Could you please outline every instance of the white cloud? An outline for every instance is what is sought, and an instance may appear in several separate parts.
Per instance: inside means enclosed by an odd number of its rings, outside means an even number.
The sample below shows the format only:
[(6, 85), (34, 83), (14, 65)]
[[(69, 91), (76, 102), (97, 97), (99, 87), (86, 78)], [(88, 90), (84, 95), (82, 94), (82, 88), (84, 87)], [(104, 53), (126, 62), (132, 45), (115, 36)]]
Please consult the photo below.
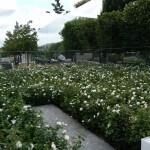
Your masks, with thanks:
[(92, 0), (88, 2), (80, 7), (73, 10), (69, 13), (65, 15), (60, 15), (60, 17), (55, 19), (55, 20), (49, 23), (49, 24), (45, 26), (40, 30), (38, 31), (41, 33), (48, 33), (46, 34), (54, 33), (58, 33), (64, 28), (64, 24), (67, 22), (79, 17), (96, 18), (97, 18), (97, 15), (99, 15), (101, 10), (102, 10), (102, 0), (101, 1), (99, 0)]
[[(32, 28), (33, 27), (35, 27), (37, 29), (42, 27), (48, 23), (51, 19), (54, 19), (55, 15), (51, 16), (48, 14), (46, 14), (44, 9), (39, 8), (35, 6), (22, 6), (18, 7), (16, 11), (13, 14), (9, 15), (5, 13), (5, 17), (4, 15), (0, 15), (0, 33), (1, 31), (0, 38), (3, 42), (5, 38), (6, 31), (11, 31), (15, 28), (14, 27), (16, 21), (20, 23), (18, 24), (24, 24), (28, 22), (29, 20), (33, 20)], [(0, 46), (2, 46), (2, 42), (1, 41)]]
[(43, 45), (49, 43), (55, 43), (61, 41), (62, 41), (62, 40), (61, 36), (57, 33), (48, 34), (44, 34), (38, 33), (38, 36), (40, 40), (38, 41), (38, 45)]
[[(24, 24), (31, 20), (33, 21), (32, 27), (36, 28), (37, 29), (44, 27), (45, 25), (59, 17), (59, 15), (55, 14), (52, 10), (51, 3), (55, 1), (45, 0), (4, 0), (0, 0), (0, 33), (1, 31), (0, 38), (0, 48), (6, 36), (6, 32), (9, 31), (13, 31), (14, 27), (16, 21), (20, 23), (20, 24)], [(52, 35), (44, 34), (38, 34), (39, 36), (39, 42), (37, 42), (41, 45), (46, 43), (47, 42), (56, 42), (61, 40), (60, 35), (56, 34), (50, 34)], [(60, 1), (63, 3), (67, 11), (68, 10), (72, 10), (73, 8), (73, 3), (79, 1), (77, 0), (69, 0), (67, 1), (65, 0)], [(49, 10), (52, 13), (48, 14), (44, 11)]]
[(14, 10), (10, 10), (4, 9), (0, 9), (0, 16), (6, 16), (11, 15), (16, 11)]
[(5, 9), (16, 10), (18, 6), (17, 5), (16, 0), (0, 0), (0, 9)]

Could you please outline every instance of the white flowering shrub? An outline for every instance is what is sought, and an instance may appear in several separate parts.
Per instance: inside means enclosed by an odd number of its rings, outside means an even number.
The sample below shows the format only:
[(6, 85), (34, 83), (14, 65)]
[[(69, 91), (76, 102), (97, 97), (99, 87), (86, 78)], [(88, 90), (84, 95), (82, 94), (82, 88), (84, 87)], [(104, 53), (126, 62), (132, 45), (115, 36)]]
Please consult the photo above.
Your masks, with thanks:
[[(9, 149), (14, 150), (18, 149), (27, 150), (33, 150), (31, 149), (40, 150), (46, 150), (48, 149), (57, 150), (80, 149), (81, 145), (81, 143), (80, 138), (71, 145), (68, 141), (69, 135), (65, 134), (63, 128), (63, 124), (59, 125), (54, 126), (56, 127), (51, 127), (43, 122), (41, 118), (41, 114), (34, 111), (30, 105), (24, 105), (24, 102), (20, 99), (13, 99), (11, 98), (9, 99), (5, 97), (1, 97), (0, 102), (0, 149), (5, 150)], [(62, 130), (62, 134), (60, 134), (61, 132), (60, 131)]]
[[(145, 67), (141, 68), (137, 66), (135, 67), (125, 67), (118, 65), (112, 65), (82, 64), (76, 65), (67, 65), (66, 67), (56, 66), (37, 66), (22, 68), (12, 71), (0, 72), (0, 94), (7, 97), (8, 99), (12, 98), (14, 99), (19, 98), (23, 99), (26, 105), (38, 105), (52, 103), (58, 106), (82, 123), (84, 125), (102, 137), (117, 149), (125, 150), (127, 149), (136, 150), (140, 149), (140, 139), (150, 135), (150, 85), (150, 69)], [(54, 141), (50, 140), (50, 145), (52, 149), (56, 149), (58, 144)], [(18, 141), (18, 146), (22, 145), (20, 138), (14, 141)], [(67, 136), (63, 136), (66, 142), (69, 138)], [(16, 119), (12, 119), (11, 123), (16, 123)], [(3, 107), (0, 107), (0, 113), (3, 112)]]

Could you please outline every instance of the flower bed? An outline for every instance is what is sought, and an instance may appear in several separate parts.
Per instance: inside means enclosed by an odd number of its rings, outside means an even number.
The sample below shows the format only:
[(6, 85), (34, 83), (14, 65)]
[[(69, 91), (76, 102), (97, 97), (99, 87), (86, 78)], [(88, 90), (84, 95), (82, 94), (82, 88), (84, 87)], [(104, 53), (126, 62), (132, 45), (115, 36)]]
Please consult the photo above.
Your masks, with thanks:
[(78, 65), (69, 65), (65, 67), (55, 66), (40, 66), (24, 68), (21, 68), (10, 72), (6, 71), (4, 73), (0, 72), (0, 94), (15, 98), (20, 97), (28, 104), (34, 105), (38, 105), (50, 103), (54, 103), (67, 112), (87, 127), (102, 137), (110, 143), (117, 149), (125, 150), (128, 149), (140, 149), (140, 139), (150, 135), (150, 111), (149, 107), (150, 99), (150, 68), (129, 67), (125, 67), (118, 65), (106, 66), (108, 65), (84, 64), (80, 64)]
[[(43, 123), (40, 112), (36, 112), (30, 105), (25, 105), (21, 97), (22, 92), (23, 94), (23, 89), (21, 88), (25, 88), (25, 84), (20, 84), (19, 74), (17, 75), (17, 71), (11, 72), (5, 72), (1, 71), (0, 74), (0, 96), (1, 94), (0, 101), (0, 149), (3, 150), (14, 150), (18, 149), (27, 150), (33, 150), (31, 149), (38, 150), (71, 150), (79, 150), (81, 147), (81, 143), (82, 139), (79, 135), (76, 139), (72, 141), (72, 143), (69, 142), (69, 137), (66, 133), (66, 130), (63, 130), (63, 126), (67, 124), (61, 122), (57, 122), (56, 126), (52, 127), (45, 123)], [(13, 75), (12, 77), (11, 79), (11, 75)]]

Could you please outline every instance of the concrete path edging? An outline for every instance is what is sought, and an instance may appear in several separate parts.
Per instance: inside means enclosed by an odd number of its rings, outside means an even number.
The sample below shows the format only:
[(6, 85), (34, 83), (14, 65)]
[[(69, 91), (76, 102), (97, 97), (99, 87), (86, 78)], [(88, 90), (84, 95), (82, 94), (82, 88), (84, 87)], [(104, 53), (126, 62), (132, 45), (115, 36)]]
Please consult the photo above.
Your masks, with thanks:
[(45, 123), (46, 122), (48, 124), (52, 126), (56, 125), (56, 122), (63, 122), (68, 125), (63, 127), (67, 132), (65, 133), (71, 137), (75, 136), (77, 133), (81, 133), (81, 134), (85, 135), (84, 140), (82, 144), (84, 148), (81, 149), (86, 150), (115, 150), (109, 144), (102, 140), (98, 137), (88, 130), (86, 129), (80, 124), (75, 120), (61, 110), (57, 107), (53, 105), (45, 105), (41, 106), (35, 107), (35, 109), (42, 112), (42, 116)]

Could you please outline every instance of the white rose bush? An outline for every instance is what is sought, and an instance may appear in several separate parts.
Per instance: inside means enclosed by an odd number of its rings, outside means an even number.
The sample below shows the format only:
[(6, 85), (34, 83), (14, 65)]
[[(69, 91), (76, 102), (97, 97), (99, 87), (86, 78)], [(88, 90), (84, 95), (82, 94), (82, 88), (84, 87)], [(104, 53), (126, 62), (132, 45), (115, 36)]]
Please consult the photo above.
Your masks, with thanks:
[[(80, 149), (81, 144), (80, 140), (73, 144), (77, 147), (68, 147), (69, 137), (66, 132), (61, 127), (62, 123), (57, 121), (56, 128), (53, 128), (45, 125), (42, 121), (41, 117), (32, 108), (32, 106), (47, 104), (55, 104), (71, 116), (76, 119), (86, 127), (104, 139), (116, 149), (123, 150), (129, 149), (134, 150), (140, 149), (140, 141), (142, 137), (150, 136), (150, 76), (150, 68), (137, 66), (133, 67), (129, 66), (113, 65), (85, 64), (81, 64), (62, 66), (57, 65), (39, 66), (32, 66), (20, 68), (9, 71), (0, 71), (0, 92), (1, 96), (0, 105), (0, 128), (0, 148), (7, 148), (11, 145), (15, 149), (17, 143), (18, 149), (28, 149), (29, 147), (33, 149), (62, 149), (64, 150), (68, 148), (73, 150)], [(57, 135), (57, 131), (61, 128), (63, 130), (61, 137)]]
[(0, 149), (7, 150), (9, 149), (14, 150), (18, 149), (27, 150), (33, 150), (31, 149), (40, 150), (38, 149), (43, 150), (52, 149), (51, 146), (52, 141), (57, 146), (57, 150), (62, 150), (62, 149), (66, 150), (71, 149), (76, 149), (77, 144), (79, 148), (81, 144), (80, 138), (75, 141), (74, 142), (75, 146), (66, 141), (64, 134), (60, 134), (59, 130), (63, 130), (63, 126), (58, 126), (56, 123), (56, 127), (52, 127), (42, 122), (41, 114), (35, 111), (34, 111), (32, 107), (28, 105), (24, 105), (24, 103), (21, 99), (1, 97), (0, 102), (0, 107), (4, 110), (0, 112)]
[[(23, 78), (20, 81), (19, 74), (19, 70), (10, 71), (6, 71), (0, 70), (0, 96), (1, 94), (0, 101), (0, 149), (5, 150), (18, 150), (16, 149), (25, 150), (55, 150), (53, 149), (62, 150), (79, 150), (81, 146), (81, 142), (82, 140), (80, 136), (77, 136), (75, 141), (74, 139), (72, 144), (67, 141), (64, 135), (63, 130), (64, 123), (61, 123), (61, 126), (57, 124), (54, 128), (49, 125), (44, 123), (41, 116), (41, 113), (34, 110), (31, 105), (29, 105), (25, 104), (22, 98), (22, 94), (24, 94), (25, 86), (28, 90), (28, 86), (24, 85), (28, 82), (25, 81), (27, 76)], [(10, 76), (15, 75), (12, 77)]]

